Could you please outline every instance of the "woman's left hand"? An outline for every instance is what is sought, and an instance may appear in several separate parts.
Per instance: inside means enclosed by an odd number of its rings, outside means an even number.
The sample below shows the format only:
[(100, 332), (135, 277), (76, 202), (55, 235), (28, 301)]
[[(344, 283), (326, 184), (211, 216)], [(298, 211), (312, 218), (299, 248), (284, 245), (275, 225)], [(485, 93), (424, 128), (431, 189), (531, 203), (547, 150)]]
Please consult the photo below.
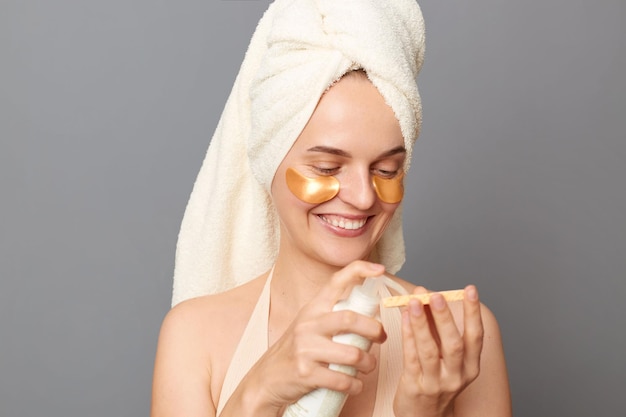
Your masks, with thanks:
[[(435, 293), (431, 295), (430, 306), (425, 308), (418, 300), (412, 300), (402, 314), (403, 355), (404, 369), (397, 390), (394, 402), (395, 416), (402, 417), (416, 416), (427, 417), (453, 416), (454, 412), (454, 400), (479, 374), (480, 360), (484, 331), (481, 316), (481, 308), (476, 288), (471, 285), (465, 288), (465, 295), (463, 303), (463, 329), (462, 334), (458, 329), (451, 311), (442, 295)], [(423, 289), (417, 288), (415, 292), (423, 292)]]

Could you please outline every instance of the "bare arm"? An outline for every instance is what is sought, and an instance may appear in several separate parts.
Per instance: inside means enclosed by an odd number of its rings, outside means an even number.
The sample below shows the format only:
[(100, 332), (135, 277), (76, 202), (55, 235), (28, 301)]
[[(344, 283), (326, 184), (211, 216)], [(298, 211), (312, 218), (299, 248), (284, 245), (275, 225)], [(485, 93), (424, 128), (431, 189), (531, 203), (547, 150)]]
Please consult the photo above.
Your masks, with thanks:
[(481, 314), (485, 331), (480, 363), (480, 372), (478, 376), (457, 398), (455, 402), (455, 417), (508, 417), (512, 415), (510, 391), (508, 377), (499, 326), (492, 312), (482, 304)]
[(169, 312), (163, 322), (158, 343), (155, 363), (151, 410), (151, 417), (215, 417), (215, 408), (210, 393), (210, 379), (211, 369), (206, 351), (200, 348), (200, 333), (198, 315), (191, 304), (183, 303)]

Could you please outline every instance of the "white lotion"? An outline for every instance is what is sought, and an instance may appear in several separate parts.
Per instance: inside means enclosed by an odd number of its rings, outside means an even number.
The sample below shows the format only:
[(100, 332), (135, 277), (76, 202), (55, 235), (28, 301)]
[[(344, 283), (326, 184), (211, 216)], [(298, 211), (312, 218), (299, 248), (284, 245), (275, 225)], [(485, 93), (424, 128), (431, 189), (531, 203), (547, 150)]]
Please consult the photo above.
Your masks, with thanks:
[[(282, 417), (338, 417), (347, 399), (347, 394), (324, 388), (320, 388), (305, 395), (295, 403), (287, 407)], [(369, 277), (364, 281), (363, 285), (355, 286), (348, 298), (337, 303), (333, 309), (334, 311), (349, 310), (371, 317), (377, 313), (380, 300), (378, 293), (378, 287), (383, 284), (383, 277)], [(354, 334), (341, 334), (333, 337), (334, 342), (355, 346), (365, 351), (369, 350), (371, 343), (367, 338)], [(329, 368), (352, 376), (356, 376), (357, 370), (350, 366), (330, 364)]]

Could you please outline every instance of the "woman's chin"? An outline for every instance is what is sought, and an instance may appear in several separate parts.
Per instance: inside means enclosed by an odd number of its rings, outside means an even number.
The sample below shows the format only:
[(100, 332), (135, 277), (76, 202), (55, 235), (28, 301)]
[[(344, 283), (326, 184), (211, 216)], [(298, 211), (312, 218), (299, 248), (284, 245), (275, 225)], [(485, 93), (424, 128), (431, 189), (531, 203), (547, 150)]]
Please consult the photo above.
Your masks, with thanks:
[(343, 248), (338, 248), (334, 250), (329, 250), (324, 253), (320, 254), (320, 259), (325, 263), (337, 267), (342, 268), (357, 260), (370, 260), (370, 251), (346, 251), (345, 247)]

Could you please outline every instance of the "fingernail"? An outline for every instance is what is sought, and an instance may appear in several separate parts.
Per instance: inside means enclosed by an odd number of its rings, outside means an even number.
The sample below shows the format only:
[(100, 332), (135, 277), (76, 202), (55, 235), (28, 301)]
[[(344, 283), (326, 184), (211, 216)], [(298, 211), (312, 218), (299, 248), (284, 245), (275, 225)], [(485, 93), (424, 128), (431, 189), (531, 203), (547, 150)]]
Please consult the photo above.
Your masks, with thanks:
[(440, 311), (444, 309), (445, 305), (445, 301), (442, 295), (437, 293), (436, 293), (432, 295), (431, 294), (430, 302), (431, 306), (436, 310)]
[(409, 312), (407, 310), (403, 310), (405, 311), (402, 311), (402, 315), (401, 315), (403, 323), (410, 323)]
[(411, 300), (409, 303), (409, 309), (410, 313), (414, 316), (420, 316), (423, 312), (423, 307), (421, 303), (419, 301), (415, 300)]
[(469, 300), (474, 301), (478, 300), (478, 294), (477, 290), (475, 286), (468, 286), (468, 287), (466, 290), (466, 295)]

